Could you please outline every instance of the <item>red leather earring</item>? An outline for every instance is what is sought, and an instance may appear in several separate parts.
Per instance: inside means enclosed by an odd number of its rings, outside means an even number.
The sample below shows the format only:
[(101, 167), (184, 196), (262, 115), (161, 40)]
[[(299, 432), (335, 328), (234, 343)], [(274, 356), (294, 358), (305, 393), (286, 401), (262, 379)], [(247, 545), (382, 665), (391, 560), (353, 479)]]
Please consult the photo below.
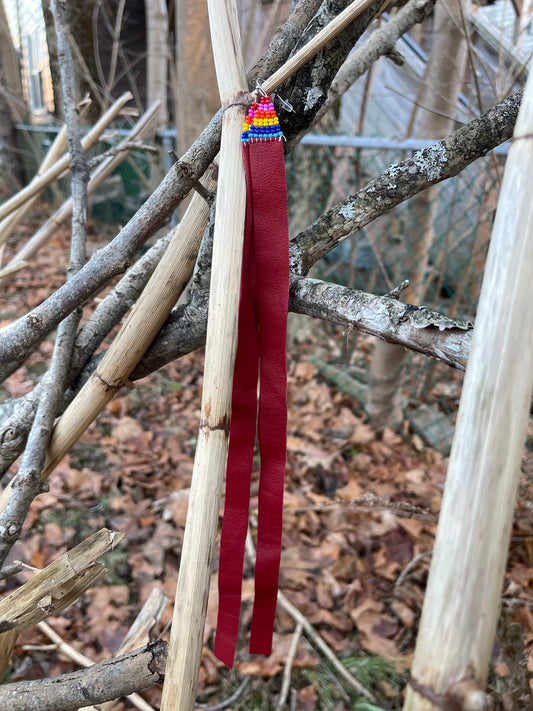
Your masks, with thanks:
[(263, 94), (259, 101), (252, 104), (244, 124), (242, 146), (247, 195), (238, 330), (238, 343), (234, 373), (230, 435), (226, 477), (226, 496), (222, 528), (219, 573), (219, 607), (215, 645), (215, 655), (229, 666), (233, 666), (239, 625), (244, 553), (248, 522), (251, 474), (256, 434), (260, 453), (257, 548), (255, 571), (255, 594), (251, 626), (250, 653), (270, 654), (276, 608), (281, 551), (283, 494), (286, 458), (287, 400), (286, 334), (289, 288), (289, 267), (287, 195), (281, 128), (270, 97)]

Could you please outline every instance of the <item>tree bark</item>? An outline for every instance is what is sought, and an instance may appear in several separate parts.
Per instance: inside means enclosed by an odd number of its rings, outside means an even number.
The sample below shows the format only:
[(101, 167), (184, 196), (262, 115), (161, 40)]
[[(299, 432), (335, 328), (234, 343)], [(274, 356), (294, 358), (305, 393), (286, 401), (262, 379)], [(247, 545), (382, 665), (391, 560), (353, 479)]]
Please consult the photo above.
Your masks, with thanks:
[(88, 116), (88, 121), (94, 121), (98, 113), (99, 102), (93, 87), (99, 82), (94, 53), (93, 15), (95, 0), (81, 0), (77, 2), (67, 2), (65, 6), (66, 20), (71, 34), (85, 62), (86, 70), (90, 73), (90, 78), (80, 72), (76, 72), (76, 90), (79, 96), (89, 95), (93, 99)]
[(96, 664), (86, 669), (50, 678), (6, 684), (0, 687), (0, 707), (14, 711), (70, 711), (84, 707), (90, 704), (94, 705), (125, 696), (162, 683), (166, 663), (167, 643), (161, 640), (152, 643), (147, 646), (100, 664)]
[(54, 116), (61, 121), (63, 120), (63, 100), (61, 88), (61, 81), (58, 58), (57, 41), (53, 16), (50, 6), (50, 0), (41, 0), (45, 29), (50, 71), (51, 75), (54, 103)]

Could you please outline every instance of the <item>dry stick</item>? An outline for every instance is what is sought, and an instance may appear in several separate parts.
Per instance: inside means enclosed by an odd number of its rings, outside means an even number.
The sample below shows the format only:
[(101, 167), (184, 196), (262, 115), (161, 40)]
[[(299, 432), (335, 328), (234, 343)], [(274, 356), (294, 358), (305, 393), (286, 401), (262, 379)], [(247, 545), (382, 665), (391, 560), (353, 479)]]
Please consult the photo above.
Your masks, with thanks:
[[(56, 163), (65, 152), (67, 145), (67, 127), (64, 125), (59, 132), (50, 147), (36, 175), (30, 183), (30, 185), (40, 178), (43, 174)], [(19, 208), (0, 223), (0, 245), (4, 244), (12, 233), (16, 228), (38, 199), (38, 195), (29, 199)], [(82, 121), (88, 110), (91, 101), (86, 99), (77, 106), (80, 113), (80, 121)]]
[(289, 692), (293, 664), (303, 630), (303, 624), (299, 621), (296, 626), (285, 662), (280, 693), (276, 706), (276, 711), (283, 711)]
[[(220, 162), (210, 295), (206, 342), (206, 360), (200, 426), (174, 611), (169, 654), (170, 658), (169, 672), (163, 688), (162, 711), (189, 711), (194, 704), (196, 682), (200, 660), (209, 586), (211, 561), (218, 524), (218, 514), (228, 446), (232, 378), (236, 344), (236, 331), (245, 203), (245, 188), (240, 143), (241, 126), (244, 113), (242, 102), (247, 90), (243, 67), (235, 3), (228, 0), (224, 4), (209, 0), (208, 5), (214, 57), (221, 100), (224, 107)], [(286, 64), (286, 71), (276, 72), (265, 84), (265, 91), (272, 91), (353, 20), (372, 0), (354, 3), (336, 18)]]
[[(64, 393), (66, 376), (72, 353), (72, 349), (81, 315), (81, 309), (75, 311), (59, 326), (49, 369), (46, 375), (46, 382), (17, 477), (17, 484), (6, 508), (0, 516), (0, 567), (4, 562), (8, 553), (20, 534), (23, 523), (32, 501), (41, 489), (41, 473), (44, 466), (46, 451), (54, 420)], [(59, 61), (62, 80), (63, 98), (68, 142), (73, 202), (73, 212), (70, 257), (67, 273), (68, 280), (82, 268), (86, 254), (86, 209), (87, 199), (86, 188), (89, 175), (84, 156), (80, 135), (79, 115), (74, 100), (74, 76), (71, 57), (67, 42), (62, 4), (57, 0), (51, 0), (56, 28)]]
[[(62, 173), (69, 168), (69, 158), (66, 154), (50, 168), (41, 175), (39, 179), (35, 180), (15, 195), (0, 206), (0, 220), (2, 220), (22, 205), (29, 199), (38, 194)], [(121, 96), (99, 120), (82, 140), (82, 146), (84, 153), (97, 143), (102, 133), (120, 112), (125, 105), (131, 100), (132, 96), (131, 92), (126, 92)]]
[(193, 707), (200, 661), (209, 587), (212, 556), (218, 525), (218, 516), (228, 445), (233, 368), (237, 341), (237, 323), (245, 208), (245, 180), (240, 143), (241, 131), (246, 109), (242, 102), (247, 90), (235, 2), (207, 0), (214, 58), (223, 113), (217, 207), (214, 232), (212, 266), (203, 389), (199, 430), (171, 632), (168, 671), (163, 688), (161, 711), (188, 711)]
[(531, 197), (533, 178), (533, 78), (529, 75), (505, 169), (476, 318), (471, 350), (466, 372), (448, 470), (439, 522), (411, 675), (404, 708), (408, 711), (433, 711), (444, 708), (489, 708), (488, 698), (483, 694), (495, 632), (508, 548), (533, 381), (533, 320), (531, 316), (533, 260), (533, 211)]
[(12, 711), (69, 711), (78, 709), (88, 702), (98, 704), (114, 699), (160, 684), (163, 678), (166, 661), (167, 643), (160, 640), (142, 648), (100, 664), (96, 664), (86, 669), (54, 677), (32, 681), (23, 681), (0, 686), (0, 708)]
[(29, 581), (0, 601), (0, 630), (14, 629), (21, 631), (48, 617), (56, 614), (74, 601), (90, 586), (86, 585), (92, 577), (93, 583), (105, 572), (105, 568), (94, 562), (105, 553), (115, 548), (125, 535), (104, 528), (90, 536), (71, 550), (66, 552), (45, 568), (39, 572)]
[[(278, 602), (283, 609), (295, 620), (297, 624), (302, 626), (304, 632), (325, 657), (358, 694), (362, 695), (374, 703), (375, 698), (348, 670), (340, 661), (331, 649), (305, 617), (285, 596), (279, 589), (278, 591)], [(255, 565), (256, 553), (250, 530), (248, 530), (246, 541), (246, 553), (252, 565)]]
[(106, 569), (95, 561), (108, 550), (113, 549), (122, 538), (123, 534), (102, 529), (71, 550), (65, 553), (30, 580), (0, 602), (0, 679), (6, 669), (13, 646), (19, 632), (59, 612), (71, 604), (105, 575)]
[(470, 322), (452, 319), (424, 307), (414, 307), (388, 295), (378, 296), (316, 279), (298, 277), (292, 274), (289, 307), (291, 311), (322, 319), (349, 329), (356, 328), (362, 332), (370, 334), (433, 358), (437, 358), (448, 365), (464, 371), (467, 362), (473, 328)]
[[(87, 186), (87, 195), (94, 193), (111, 173), (125, 160), (132, 148), (126, 145), (132, 141), (139, 140), (146, 136), (156, 123), (160, 102), (156, 102), (143, 115), (133, 127), (128, 135), (116, 148), (117, 153), (106, 158), (93, 172)], [(72, 197), (65, 201), (61, 207), (43, 224), (35, 234), (11, 260), (6, 266), (1, 275), (7, 277), (6, 270), (21, 266), (21, 262), (27, 262), (53, 235), (59, 226), (71, 216), (73, 207), (73, 201)], [(0, 284), (5, 285), (9, 282), (8, 277), (0, 280)]]
[[(124, 385), (164, 322), (191, 276), (202, 235), (206, 226), (209, 213), (209, 205), (199, 195), (195, 195), (182, 220), (177, 227), (166, 251), (128, 318), (93, 374), (56, 424), (49, 446), (47, 459), (42, 478), (46, 478), (56, 465), (69, 450), (97, 415)], [(210, 190), (215, 184), (212, 176), (207, 176), (206, 187)], [(5, 499), (3, 491), (0, 500), (0, 510)]]

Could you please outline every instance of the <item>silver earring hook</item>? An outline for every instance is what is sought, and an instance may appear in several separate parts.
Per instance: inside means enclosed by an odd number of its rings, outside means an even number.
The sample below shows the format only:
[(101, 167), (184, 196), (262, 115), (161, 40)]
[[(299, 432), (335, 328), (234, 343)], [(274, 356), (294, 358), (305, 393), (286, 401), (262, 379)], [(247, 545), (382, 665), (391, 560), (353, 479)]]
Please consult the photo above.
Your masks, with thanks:
[(288, 112), (294, 112), (294, 109), (291, 103), (285, 100), (280, 96), (276, 94), (276, 99), (278, 100), (282, 107), (284, 109)]

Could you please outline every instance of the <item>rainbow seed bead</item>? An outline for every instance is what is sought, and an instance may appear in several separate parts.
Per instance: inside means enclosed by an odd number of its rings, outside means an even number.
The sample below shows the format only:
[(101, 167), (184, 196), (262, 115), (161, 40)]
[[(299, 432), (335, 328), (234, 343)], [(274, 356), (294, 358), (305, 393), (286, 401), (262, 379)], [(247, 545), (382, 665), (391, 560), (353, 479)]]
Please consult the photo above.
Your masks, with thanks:
[(251, 107), (245, 120), (241, 139), (244, 143), (253, 140), (281, 140), (283, 136), (275, 110), (274, 106), (269, 96), (263, 96), (259, 103), (254, 102)]

